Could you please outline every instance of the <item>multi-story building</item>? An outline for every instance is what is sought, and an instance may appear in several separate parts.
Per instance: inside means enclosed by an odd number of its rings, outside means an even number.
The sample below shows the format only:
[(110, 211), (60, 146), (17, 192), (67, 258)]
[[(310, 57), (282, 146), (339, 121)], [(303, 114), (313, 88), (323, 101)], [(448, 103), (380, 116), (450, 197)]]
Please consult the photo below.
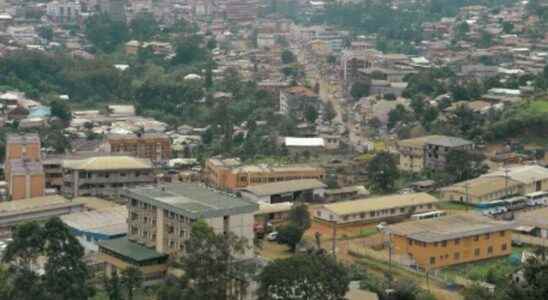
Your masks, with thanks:
[(439, 170), (445, 168), (447, 161), (447, 157), (450, 152), (454, 150), (472, 151), (474, 148), (474, 143), (470, 141), (463, 139), (455, 137), (441, 136), (432, 136), (428, 138), (425, 144), (424, 164), (426, 168), (431, 169)]
[(298, 117), (302, 117), (306, 111), (310, 106), (316, 109), (319, 109), (320, 102), (317, 94), (309, 88), (302, 86), (295, 86), (289, 88), (285, 90), (280, 91), (279, 102), (279, 109), (280, 113), (285, 114), (294, 114)]
[(33, 161), (39, 161), (41, 158), (41, 145), (39, 136), (36, 134), (8, 134), (6, 140), (6, 155), (5, 160), (6, 162), (13, 159), (19, 159), (26, 158)]
[(405, 222), (389, 226), (385, 229), (395, 253), (412, 260), (423, 270), (430, 270), (463, 263), (510, 255), (512, 251), (511, 224), (490, 219), (477, 214), (469, 213), (433, 219)]
[(46, 13), (49, 18), (56, 22), (65, 23), (70, 23), (78, 21), (79, 17), (80, 17), (81, 5), (78, 1), (71, 1), (62, 0), (56, 1), (48, 2), (46, 8)]
[(273, 167), (265, 165), (242, 165), (239, 159), (225, 159), (211, 158), (206, 162), (205, 171), (205, 180), (208, 184), (217, 188), (234, 191), (252, 185), (285, 181), (300, 179), (314, 179), (323, 180), (325, 176), (325, 169), (317, 167), (292, 165), (285, 166)]
[[(119, 239), (99, 242), (99, 251), (108, 271), (119, 270), (126, 268), (131, 265), (140, 268), (143, 272), (146, 280), (165, 276), (167, 268), (166, 260), (168, 256), (179, 256), (185, 253), (185, 242), (189, 239), (193, 223), (199, 220), (204, 220), (217, 233), (232, 233), (239, 237), (243, 237), (251, 244), (253, 239), (254, 215), (259, 208), (258, 204), (209, 189), (205, 186), (181, 183), (164, 185), (156, 187), (142, 187), (125, 190), (124, 197), (128, 198), (128, 238)], [(245, 252), (242, 258), (249, 258), (254, 254), (250, 247)], [(146, 256), (140, 255), (146, 252)]]
[(451, 150), (461, 150), (470, 151), (474, 149), (474, 144), (471, 142), (460, 138), (437, 135), (432, 135), (399, 141), (397, 144), (398, 151), (400, 155), (400, 161), (399, 166), (400, 170), (411, 172), (420, 172), (426, 168), (435, 169), (444, 169), (447, 161), (447, 156)]
[(63, 173), (63, 183), (62, 191), (65, 195), (70, 197), (87, 196), (115, 196), (124, 188), (151, 184), (155, 182), (155, 177), (150, 159), (142, 159), (126, 156), (100, 156), (83, 159), (71, 160), (65, 160), (62, 165)]
[(33, 197), (44, 196), (45, 192), (45, 177), (41, 161), (40, 142), (40, 137), (36, 134), (23, 134), (25, 135), (9, 134), (6, 139), (5, 175), (7, 183), (9, 197), (13, 200), (23, 199)]
[(45, 195), (45, 174), (41, 162), (37, 161), (33, 161), (26, 159), (13, 159), (7, 162), (6, 166), (8, 171), (6, 174), (6, 179), (8, 187), (8, 193), (11, 200), (17, 200), (43, 196)]
[(436, 198), (426, 193), (412, 193), (414, 194), (394, 195), (338, 202), (330, 204), (326, 204), (315, 209), (314, 217), (321, 222), (326, 222), (340, 226), (344, 226), (385, 221), (396, 221), (405, 219), (414, 214), (427, 212), (435, 210), (435, 205), (439, 202)]
[(152, 160), (153, 162), (166, 161), (171, 158), (171, 143), (169, 138), (166, 134), (156, 133), (145, 134), (127, 135), (114, 134), (106, 137), (106, 142), (111, 153), (122, 153), (141, 158), (146, 158)]
[(224, 15), (228, 21), (233, 22), (239, 23), (246, 22), (253, 22), (256, 20), (258, 13), (259, 2), (255, 0), (224, 0), (224, 9), (223, 11)]

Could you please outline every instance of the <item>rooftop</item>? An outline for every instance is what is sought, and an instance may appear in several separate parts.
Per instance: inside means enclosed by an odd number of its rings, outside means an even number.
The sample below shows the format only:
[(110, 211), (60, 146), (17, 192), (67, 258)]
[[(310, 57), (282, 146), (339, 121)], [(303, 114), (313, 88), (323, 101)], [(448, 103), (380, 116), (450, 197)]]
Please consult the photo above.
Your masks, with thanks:
[(427, 141), (426, 143), (440, 146), (449, 147), (457, 147), (474, 144), (472, 142), (461, 138), (456, 137), (444, 136), (440, 136), (436, 135), (434, 136), (430, 136)]
[(472, 196), (476, 197), (480, 197), (502, 190), (506, 188), (511, 188), (520, 185), (520, 183), (514, 180), (510, 179), (506, 179), (503, 177), (482, 177), (484, 176), (457, 183), (447, 187), (441, 189), (442, 192), (459, 192), (463, 194), (467, 193)]
[(11, 201), (6, 201), (0, 202), (0, 218), (3, 216), (18, 213), (38, 210), (56, 207), (69, 206), (78, 206), (82, 204), (72, 203), (63, 197), (58, 195), (53, 195), (51, 196), (37, 197), (26, 199)]
[(544, 229), (548, 229), (548, 207), (533, 210), (522, 213), (517, 214), (515, 218), (516, 224), (521, 226), (525, 225), (526, 226), (532, 226)]
[(105, 200), (100, 198), (92, 197), (76, 197), (71, 200), (71, 202), (75, 203), (82, 204), (88, 209), (92, 210), (96, 210), (100, 211), (105, 210), (109, 210), (113, 208), (119, 207), (121, 205), (114, 203), (116, 202)]
[(466, 213), (464, 214), (452, 215), (435, 219), (423, 220), (399, 223), (394, 225), (389, 226), (385, 229), (392, 234), (408, 237), (407, 238), (428, 243), (437, 242), (477, 235), (507, 230), (513, 227), (510, 223), (495, 221), (489, 218), (473, 213)]
[(327, 187), (328, 186), (318, 180), (314, 179), (300, 179), (296, 180), (293, 180), (260, 184), (249, 186), (241, 190), (243, 190), (258, 196), (268, 196), (276, 194), (287, 193), (305, 190), (318, 189)]
[(534, 165), (520, 165), (516, 166), (512, 166), (500, 169), (495, 171), (481, 176), (484, 177), (489, 177), (500, 176), (504, 177), (507, 176), (511, 179), (522, 183), (529, 184), (534, 182), (548, 179), (548, 169), (540, 166)]
[(79, 231), (89, 232), (99, 234), (112, 236), (117, 235), (126, 234), (128, 226), (127, 225), (128, 212), (127, 207), (120, 205), (112, 207), (108, 210), (96, 211), (85, 211), (64, 215), (60, 217), (63, 222), (70, 227)]
[(284, 144), (289, 147), (324, 147), (325, 145), (324, 139), (320, 137), (285, 137), (284, 140)]
[(428, 204), (434, 204), (439, 201), (434, 197), (426, 193), (413, 193), (401, 195), (399, 194), (372, 198), (360, 199), (351, 201), (347, 201), (323, 205), (325, 209), (329, 210), (338, 215), (345, 215), (364, 212), (412, 206)]
[(30, 133), (26, 134), (8, 134), (6, 138), (6, 144), (15, 144), (15, 143), (19, 144), (23, 144), (40, 143), (40, 138), (38, 134), (33, 133)]
[(169, 140), (169, 138), (167, 134), (161, 133), (145, 133), (140, 135), (132, 134), (110, 134), (107, 136), (107, 140), (126, 140), (145, 139), (165, 139)]
[(127, 156), (100, 156), (85, 159), (77, 160), (67, 160), (63, 161), (63, 168), (78, 170), (94, 171), (113, 170), (125, 170), (148, 169), (152, 169), (152, 165), (149, 159), (143, 159)]
[(255, 213), (259, 215), (262, 214), (269, 214), (273, 213), (286, 212), (290, 211), (293, 206), (293, 203), (289, 202), (283, 202), (271, 204), (270, 203), (260, 202), (259, 205), (259, 210)]
[(224, 193), (208, 188), (202, 185), (185, 183), (178, 183), (174, 184), (167, 184), (156, 187), (138, 187), (125, 190), (127, 196), (177, 213), (193, 219), (207, 218), (211, 218), (229, 215), (235, 215), (255, 212), (258, 208), (258, 204)]
[(126, 236), (122, 238), (99, 241), (98, 244), (100, 247), (106, 249), (123, 256), (131, 259), (138, 262), (146, 261), (163, 258), (167, 258), (167, 255), (158, 253), (154, 250), (148, 248), (135, 243), (128, 240)]

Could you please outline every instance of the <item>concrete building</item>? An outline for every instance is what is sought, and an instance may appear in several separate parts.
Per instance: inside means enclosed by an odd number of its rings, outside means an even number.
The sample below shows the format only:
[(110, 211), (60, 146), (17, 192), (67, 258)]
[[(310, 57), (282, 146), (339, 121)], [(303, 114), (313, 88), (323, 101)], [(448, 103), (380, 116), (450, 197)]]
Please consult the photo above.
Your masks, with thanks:
[(144, 133), (146, 134), (141, 134), (133, 135), (135, 134), (125, 135), (115, 134), (107, 136), (106, 141), (109, 152), (114, 153), (122, 153), (141, 158), (146, 158), (152, 160), (153, 162), (166, 161), (171, 159), (171, 143), (169, 138), (166, 134), (158, 133)]
[(79, 212), (84, 210), (84, 204), (71, 202), (60, 196), (46, 196), (44, 197), (37, 197), (29, 199), (25, 199), (14, 201), (0, 202), (0, 238), (7, 238), (11, 236), (12, 231), (17, 224), (26, 223), (24, 222), (46, 220), (50, 218), (72, 213)]
[(436, 269), (448, 266), (482, 260), (497, 257), (510, 255), (512, 251), (512, 242), (511, 224), (504, 222), (500, 222), (475, 214), (470, 213), (449, 216), (433, 219), (405, 222), (389, 226), (385, 229), (395, 253), (413, 260), (421, 269), (426, 270)]
[(547, 239), (548, 241), (548, 208), (541, 208), (516, 214), (514, 222), (515, 226), (512, 237), (515, 242), (532, 245), (546, 247), (548, 246)]
[(127, 236), (127, 224), (128, 212), (127, 207), (120, 205), (99, 210), (91, 210), (72, 213), (61, 216), (60, 218), (70, 229), (73, 234), (84, 248), (86, 253), (93, 252), (98, 252), (98, 247), (97, 242), (100, 241), (114, 239)]
[(8, 172), (6, 174), (6, 179), (8, 186), (8, 193), (11, 200), (17, 200), (35, 197), (40, 197), (45, 195), (45, 174), (41, 162), (37, 161), (32, 161), (25, 159), (12, 159), (6, 164)]
[(254, 214), (258, 209), (258, 204), (209, 189), (204, 186), (182, 183), (151, 187), (145, 187), (130, 189), (125, 192), (124, 196), (128, 198), (129, 217), (128, 222), (129, 229), (128, 236), (130, 240), (148, 247), (154, 248), (158, 252), (173, 255), (179, 255), (184, 253), (184, 242), (189, 238), (192, 224), (199, 219), (206, 221), (208, 225), (212, 227), (216, 233), (231, 232), (240, 237), (246, 238), (250, 243), (253, 239), (253, 232)]
[(410, 172), (422, 172), (424, 169), (424, 156), (425, 146), (426, 142), (430, 136), (424, 136), (424, 137), (402, 140), (397, 142), (397, 150), (400, 154), (399, 169), (403, 171)]
[(531, 166), (519, 166), (507, 167), (500, 170), (485, 174), (477, 178), (451, 185), (440, 190), (442, 199), (448, 201), (455, 201), (476, 204), (496, 200), (510, 196), (517, 195), (523, 195), (534, 192), (548, 190), (548, 169), (540, 166)]
[[(124, 195), (128, 200), (128, 238), (113, 239), (99, 242), (100, 260), (105, 262), (107, 274), (124, 269), (130, 266), (138, 267), (144, 274), (146, 282), (161, 279), (167, 274), (167, 257), (184, 255), (184, 248), (185, 242), (190, 236), (192, 224), (198, 220), (204, 220), (217, 233), (232, 233), (239, 237), (246, 238), (249, 243), (253, 241), (254, 215), (258, 208), (258, 204), (209, 189), (202, 185), (180, 184), (163, 185), (158, 187), (146, 187), (127, 189)], [(252, 256), (252, 250), (248, 249), (245, 253), (243, 258)]]
[(394, 221), (406, 219), (413, 214), (422, 213), (435, 210), (435, 206), (438, 201), (436, 198), (426, 193), (413, 193), (415, 194), (393, 195), (340, 202), (324, 205), (315, 209), (314, 218), (322, 222), (334, 223), (339, 226), (387, 221)]
[(312, 179), (323, 180), (325, 176), (325, 169), (317, 167), (292, 165), (276, 167), (272, 167), (267, 165), (242, 165), (239, 159), (224, 159), (212, 158), (207, 160), (205, 168), (205, 179), (208, 184), (217, 188), (234, 191), (252, 185), (300, 179)]
[(324, 200), (324, 193), (327, 185), (315, 179), (299, 179), (297, 180), (293, 180), (260, 184), (249, 186), (240, 190), (242, 197), (256, 202), (269, 203), (292, 202), (296, 200), (311, 202), (316, 202)]
[(122, 188), (151, 184), (155, 182), (155, 178), (151, 162), (147, 159), (142, 159), (126, 156), (101, 156), (75, 160), (64, 160), (62, 166), (64, 183), (61, 191), (68, 197), (88, 196), (113, 196), (119, 194)]
[(78, 21), (80, 16), (81, 6), (80, 2), (74, 1), (61, 0), (57, 1), (48, 2), (46, 6), (46, 15), (52, 20), (56, 22), (63, 23), (73, 23)]
[(21, 159), (25, 158), (34, 161), (39, 161), (41, 158), (41, 148), (40, 137), (36, 134), (8, 134), (6, 138), (6, 153), (5, 162), (14, 159)]
[(424, 167), (431, 169), (439, 170), (445, 168), (447, 161), (447, 156), (451, 151), (456, 150), (472, 151), (474, 148), (474, 143), (470, 141), (455, 137), (441, 136), (432, 136), (427, 139), (425, 144)]
[(279, 102), (279, 109), (280, 113), (285, 114), (293, 114), (300, 118), (304, 116), (304, 114), (309, 107), (319, 110), (320, 102), (318, 95), (308, 88), (303, 86), (295, 86), (289, 88), (285, 90), (280, 91)]

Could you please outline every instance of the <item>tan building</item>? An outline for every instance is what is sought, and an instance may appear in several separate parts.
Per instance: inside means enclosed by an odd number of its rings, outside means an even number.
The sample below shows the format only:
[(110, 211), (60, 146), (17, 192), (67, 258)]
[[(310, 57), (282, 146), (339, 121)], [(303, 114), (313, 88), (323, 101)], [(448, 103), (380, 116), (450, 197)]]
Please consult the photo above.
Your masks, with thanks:
[(523, 166), (521, 165), (508, 167), (481, 176), (477, 178), (451, 185), (440, 190), (442, 200), (472, 203), (475, 204), (495, 200), (514, 195), (523, 195), (534, 192), (548, 190), (548, 169), (540, 166), (532, 165)]
[(116, 135), (111, 135), (107, 136), (106, 141), (111, 153), (122, 153), (141, 158), (146, 158), (151, 160), (154, 162), (170, 160), (172, 154), (171, 151), (171, 143), (169, 138), (166, 134), (156, 133), (146, 134)]
[(475, 214), (470, 213), (449, 216), (433, 219), (405, 222), (389, 226), (385, 230), (393, 247), (395, 254), (412, 259), (422, 270), (430, 270), (463, 263), (510, 255), (512, 251), (512, 243), (511, 224), (497, 221)]
[(11, 200), (17, 200), (35, 197), (40, 197), (45, 195), (45, 174), (41, 162), (37, 161), (31, 161), (23, 159), (13, 159), (7, 162), (9, 172), (7, 172), (6, 179), (8, 186), (8, 192)]
[(21, 159), (26, 158), (32, 161), (39, 161), (41, 158), (41, 145), (39, 136), (36, 134), (8, 134), (6, 140), (6, 153), (5, 162), (14, 159)]
[[(184, 255), (185, 247), (185, 241), (190, 238), (191, 229), (194, 222), (198, 220), (204, 220), (216, 233), (231, 232), (237, 236), (246, 238), (250, 244), (253, 240), (254, 214), (258, 209), (258, 205), (249, 201), (229, 196), (226, 194), (211, 190), (204, 186), (182, 183), (177, 184), (168, 184), (157, 187), (144, 187), (129, 189), (123, 194), (128, 200), (128, 238), (99, 242), (99, 247), (102, 261), (106, 263), (107, 271), (122, 270), (130, 265), (140, 268), (147, 278), (158, 278), (165, 276), (167, 268), (167, 255), (175, 256)], [(243, 256), (250, 257), (254, 252), (249, 248)]]
[(403, 140), (397, 142), (397, 148), (400, 155), (399, 168), (400, 170), (410, 172), (422, 172), (424, 168), (424, 149), (426, 141), (429, 137), (420, 137), (416, 138)]
[(478, 204), (482, 202), (487, 202), (497, 200), (507, 196), (520, 194), (521, 186), (519, 182), (503, 177), (480, 177), (477, 178), (458, 183), (441, 189), (440, 191), (441, 199), (447, 201), (453, 201), (474, 204)]
[(436, 198), (426, 193), (412, 193), (414, 194), (393, 195), (371, 198), (340, 202), (324, 205), (315, 209), (314, 216), (317, 220), (324, 222), (335, 223), (338, 225), (348, 225), (364, 223), (369, 223), (385, 221), (393, 221), (402, 220), (407, 218), (414, 214), (427, 212), (435, 210), (435, 206), (438, 201)]
[(300, 179), (312, 179), (323, 180), (325, 177), (325, 169), (317, 167), (292, 165), (287, 166), (273, 167), (265, 165), (242, 165), (239, 159), (223, 159), (213, 158), (207, 160), (204, 172), (206, 182), (210, 185), (220, 189), (229, 190), (234, 191), (252, 185), (285, 181)]
[(137, 158), (126, 156), (101, 156), (75, 160), (65, 160), (62, 165), (63, 173), (63, 183), (62, 192), (68, 197), (91, 196), (109, 196), (118, 195), (122, 188), (151, 184), (155, 182), (155, 177), (150, 160)]

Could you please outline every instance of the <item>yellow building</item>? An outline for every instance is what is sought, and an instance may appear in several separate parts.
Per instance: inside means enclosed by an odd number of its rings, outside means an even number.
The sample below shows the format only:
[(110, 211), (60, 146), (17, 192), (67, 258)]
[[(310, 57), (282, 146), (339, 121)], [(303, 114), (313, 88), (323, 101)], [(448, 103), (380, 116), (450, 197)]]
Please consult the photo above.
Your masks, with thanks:
[(511, 224), (503, 222), (495, 221), (477, 214), (468, 213), (439, 218), (400, 223), (386, 227), (386, 232), (392, 244), (395, 254), (406, 257), (414, 261), (422, 270), (430, 270), (458, 264), (482, 260), (497, 257), (511, 255)]
[(428, 138), (429, 137), (420, 137), (417, 138), (402, 140), (397, 143), (397, 148), (400, 155), (399, 169), (403, 171), (412, 172), (421, 172), (424, 167), (424, 146)]

